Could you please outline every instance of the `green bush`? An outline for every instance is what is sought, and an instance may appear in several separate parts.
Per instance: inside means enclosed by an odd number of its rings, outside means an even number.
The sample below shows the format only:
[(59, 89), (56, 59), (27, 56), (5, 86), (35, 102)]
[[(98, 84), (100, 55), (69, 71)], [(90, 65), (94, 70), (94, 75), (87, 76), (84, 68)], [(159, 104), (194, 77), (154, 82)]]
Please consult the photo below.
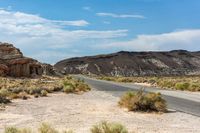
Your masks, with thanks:
[(118, 123), (109, 123), (105, 121), (104, 121), (96, 125), (94, 125), (91, 129), (91, 133), (128, 133), (127, 128), (122, 125)]
[(63, 91), (66, 93), (73, 93), (75, 90), (75, 86), (74, 88), (73, 84), (68, 84), (63, 87)]
[(165, 112), (166, 110), (166, 101), (162, 98), (160, 93), (149, 93), (145, 94), (143, 90), (141, 90), (137, 92), (128, 92), (123, 95), (120, 100), (119, 103), (120, 106), (123, 107), (127, 108), (130, 111), (142, 111), (149, 112), (153, 111), (158, 112)]
[(188, 90), (190, 86), (190, 84), (188, 83), (176, 83), (175, 88), (179, 90)]

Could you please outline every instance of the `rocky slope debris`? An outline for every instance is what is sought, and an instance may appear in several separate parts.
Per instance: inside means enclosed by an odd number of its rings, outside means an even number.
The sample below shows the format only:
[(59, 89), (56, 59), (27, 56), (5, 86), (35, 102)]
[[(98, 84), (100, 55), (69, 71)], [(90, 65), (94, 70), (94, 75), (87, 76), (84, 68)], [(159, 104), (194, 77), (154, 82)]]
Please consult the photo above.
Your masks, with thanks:
[(183, 50), (173, 50), (175, 51), (163, 52), (129, 52), (123, 51), (116, 53), (105, 55), (101, 55), (86, 57), (73, 58), (69, 59), (63, 60), (55, 64), (56, 68), (63, 73), (68, 74), (82, 74), (93, 75), (116, 76), (164, 76), (171, 75), (196, 75), (200, 74), (200, 52), (191, 52)]

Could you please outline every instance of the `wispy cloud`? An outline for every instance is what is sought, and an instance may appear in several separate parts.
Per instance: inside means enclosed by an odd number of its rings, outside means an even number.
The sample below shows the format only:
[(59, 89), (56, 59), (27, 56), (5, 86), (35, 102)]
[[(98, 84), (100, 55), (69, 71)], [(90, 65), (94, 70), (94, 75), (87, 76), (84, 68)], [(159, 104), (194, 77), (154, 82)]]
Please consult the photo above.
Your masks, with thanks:
[(61, 21), (55, 20), (51, 20), (50, 22), (59, 24), (65, 26), (69, 25), (70, 26), (85, 26), (89, 25), (89, 22), (88, 22), (84, 20), (70, 21)]
[(3, 7), (1, 8), (0, 6), (0, 10), (12, 10), (12, 6), (8, 6), (7, 7)]
[(87, 6), (82, 7), (83, 10), (91, 11), (92, 10), (91, 7)]
[(111, 22), (107, 21), (103, 21), (104, 24), (111, 24)]
[(116, 49), (125, 50), (144, 51), (152, 51), (157, 50), (155, 51), (165, 50), (184, 49), (193, 51), (198, 50), (200, 49), (200, 44), (199, 46), (200, 38), (200, 29), (190, 29), (186, 30), (176, 31), (173, 32), (160, 34), (150, 35), (139, 35), (135, 38), (128, 41), (117, 41), (105, 44), (100, 44), (93, 47), (100, 49)]
[(43, 23), (47, 24), (52, 25), (56, 23), (57, 25), (68, 26), (86, 26), (90, 23), (84, 20), (67, 21), (55, 20), (49, 20), (41, 17), (37, 15), (28, 14), (20, 12), (14, 12), (8, 11), (1, 9), (0, 12), (0, 18), (1, 23), (5, 23), (6, 25), (6, 23), (25, 24), (45, 24)]
[(132, 18), (143, 19), (147, 18), (145, 16), (136, 14), (117, 14), (111, 13), (99, 12), (101, 13), (96, 13), (97, 16), (103, 17), (107, 17), (120, 18)]
[[(112, 39), (122, 37), (127, 35), (128, 30), (106, 30), (102, 31), (94, 30), (67, 30), (67, 26), (76, 26), (80, 27), (83, 26), (88, 25), (88, 22), (83, 20), (71, 21), (50, 20), (37, 15), (29, 14), (21, 12), (17, 12), (4, 10), (0, 9), (0, 41), (5, 42), (10, 42), (14, 44), (24, 52), (26, 56), (37, 57), (37, 59), (44, 61), (44, 60), (43, 56), (35, 56), (47, 53), (48, 50), (52, 57), (53, 58), (47, 58), (45, 61), (51, 62), (56, 62), (58, 58), (52, 56), (57, 56), (64, 57), (67, 50), (68, 55), (73, 55), (70, 50), (74, 47), (75, 44), (83, 44), (84, 40), (94, 40), (94, 42), (100, 41), (106, 39)], [(53, 50), (54, 53), (59, 52), (60, 54), (51, 54)], [(81, 47), (82, 45), (77, 46)]]

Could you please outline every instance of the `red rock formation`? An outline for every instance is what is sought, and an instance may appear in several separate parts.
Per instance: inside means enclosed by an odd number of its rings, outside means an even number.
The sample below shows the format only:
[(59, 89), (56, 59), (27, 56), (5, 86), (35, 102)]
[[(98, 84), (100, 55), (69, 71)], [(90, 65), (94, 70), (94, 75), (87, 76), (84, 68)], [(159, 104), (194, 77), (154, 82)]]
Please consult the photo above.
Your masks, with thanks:
[(27, 77), (38, 76), (43, 74), (43, 71), (42, 64), (36, 60), (30, 58), (24, 57), (20, 50), (16, 48), (11, 44), (4, 43), (0, 43), (0, 76), (5, 76), (22, 77)]

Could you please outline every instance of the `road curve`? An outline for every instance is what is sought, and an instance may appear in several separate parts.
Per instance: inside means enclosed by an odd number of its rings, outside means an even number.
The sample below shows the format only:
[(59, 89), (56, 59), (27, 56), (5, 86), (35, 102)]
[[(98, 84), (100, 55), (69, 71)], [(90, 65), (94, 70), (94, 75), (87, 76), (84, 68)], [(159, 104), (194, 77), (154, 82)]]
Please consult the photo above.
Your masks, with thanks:
[[(155, 92), (155, 90), (157, 90), (156, 92), (161, 92), (161, 93), (166, 101), (167, 101), (168, 108), (178, 111), (186, 113), (200, 117), (200, 101), (199, 101), (195, 99), (194, 100), (181, 97), (178, 94), (180, 93), (174, 93), (178, 95), (177, 96), (166, 93), (162, 93), (162, 91), (163, 90), (154, 88), (148, 87), (144, 87), (146, 92)], [(127, 91), (132, 90), (132, 91), (136, 91), (140, 89), (142, 87), (137, 85), (126, 86), (123, 84), (106, 81), (98, 80), (82, 76), (78, 75), (77, 75), (74, 77), (84, 79), (86, 83), (90, 85), (91, 87), (100, 91), (106, 91), (104, 92), (110, 93), (114, 96), (119, 97)], [(180, 94), (181, 96), (181, 93)]]

